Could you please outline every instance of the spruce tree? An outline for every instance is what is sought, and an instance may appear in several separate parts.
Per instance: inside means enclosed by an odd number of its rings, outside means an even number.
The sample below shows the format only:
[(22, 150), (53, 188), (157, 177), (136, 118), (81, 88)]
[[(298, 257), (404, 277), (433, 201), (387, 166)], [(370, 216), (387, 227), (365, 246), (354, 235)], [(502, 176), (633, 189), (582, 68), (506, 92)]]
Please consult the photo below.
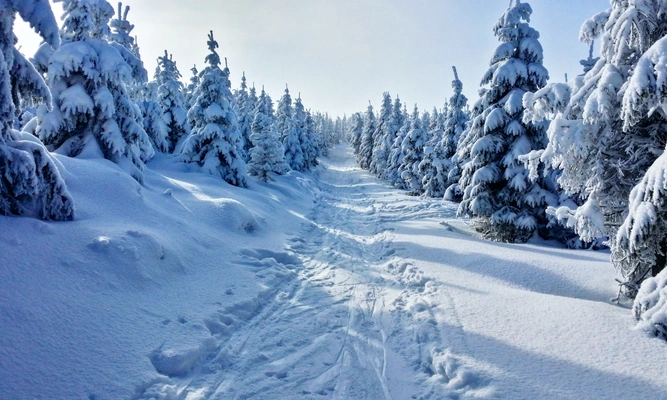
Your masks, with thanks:
[(303, 155), (294, 124), (294, 113), (291, 96), (287, 87), (278, 104), (276, 115), (276, 129), (279, 134), (284, 147), (285, 160), (292, 169), (298, 169), (303, 163)]
[(14, 20), (17, 13), (39, 33), (48, 45), (57, 48), (60, 44), (57, 25), (49, 3), (45, 0), (0, 2), (0, 53), (0, 177), (0, 215), (22, 215), (33, 216), (46, 220), (72, 220), (74, 216), (73, 201), (59, 172), (51, 156), (42, 144), (30, 135), (20, 133), (13, 129), (16, 107), (13, 100), (18, 93), (24, 96), (41, 96), (48, 100), (48, 91), (41, 77), (30, 64), (14, 47), (17, 41), (14, 31)]
[(300, 159), (293, 157), (293, 161), (289, 166), (294, 170), (304, 172), (308, 167), (306, 160), (306, 154), (303, 148), (309, 146), (306, 130), (306, 112), (299, 94), (294, 104), (293, 127), (293, 133), (296, 138), (295, 145), (299, 144), (297, 154), (300, 153)]
[(169, 152), (173, 152), (177, 148), (180, 141), (187, 136), (191, 129), (188, 119), (187, 109), (185, 107), (184, 87), (180, 81), (181, 75), (172, 56), (165, 50), (164, 55), (158, 58), (158, 64), (156, 68), (154, 79), (158, 84), (158, 102), (162, 110), (163, 116), (163, 120), (167, 127), (169, 143)]
[(257, 176), (259, 180), (266, 181), (271, 179), (270, 173), (283, 174), (290, 170), (284, 158), (284, 149), (278, 134), (273, 128), (274, 122), (273, 108), (271, 98), (262, 90), (254, 112), (254, 118), (251, 125), (251, 131), (250, 139), (252, 142), (252, 147), (250, 151), (250, 160), (248, 164), (248, 170), (250, 175)]
[(349, 140), (351, 145), (353, 149), (354, 155), (357, 156), (360, 149), (361, 139), (363, 132), (364, 119), (361, 113), (356, 113), (352, 115), (352, 124), (350, 125), (349, 136)]
[(412, 115), (410, 129), (404, 139), (401, 147), (403, 156), (402, 161), (398, 169), (401, 178), (405, 183), (405, 187), (412, 195), (420, 195), (423, 191), (422, 182), (422, 178), (419, 173), (419, 165), (423, 158), (423, 154), (424, 146), (427, 140), (427, 136), (424, 130), (417, 105), (415, 105)]
[(165, 153), (169, 152), (170, 146), (170, 142), (168, 136), (169, 131), (168, 127), (164, 121), (162, 108), (158, 102), (158, 83), (154, 80), (143, 85), (142, 89), (139, 93), (139, 99), (137, 103), (141, 111), (143, 118), (143, 125), (144, 129), (150, 138), (156, 150)]
[(383, 95), (383, 100), (382, 104), (376, 125), (376, 131), (373, 136), (374, 141), (373, 145), (372, 158), (369, 167), (369, 171), (379, 177), (384, 178), (386, 171), (389, 154), (392, 144), (389, 137), (390, 133), (388, 124), (392, 113), (392, 101), (389, 93), (385, 92)]
[(197, 100), (187, 114), (192, 127), (191, 132), (184, 141), (181, 153), (184, 161), (198, 164), (205, 172), (219, 176), (227, 182), (235, 186), (246, 187), (246, 165), (241, 156), (241, 141), (238, 129), (237, 115), (234, 109), (234, 100), (231, 92), (227, 67), (224, 71), (220, 68), (220, 58), (217, 52), (218, 43), (214, 40), (212, 30), (208, 37), (208, 48), (211, 53), (204, 59), (209, 65), (200, 73), (200, 83), (195, 92)]
[(360, 142), (359, 152), (357, 156), (357, 160), (361, 168), (365, 169), (369, 169), (373, 154), (374, 136), (377, 127), (375, 115), (373, 108), (369, 100), (369, 105), (366, 113), (364, 117), (364, 125)]
[(316, 125), (310, 111), (306, 111), (306, 115), (304, 136), (301, 140), (304, 146), (303, 149), (304, 159), (307, 169), (312, 169), (318, 165), (318, 156), (319, 150), (317, 146), (316, 129)]
[(543, 66), (543, 52), (539, 40), (539, 33), (528, 25), (532, 11), (530, 5), (517, 1), (501, 16), (493, 31), (501, 43), (492, 57), (489, 70), (482, 79), (482, 85), (489, 84), (482, 96), (472, 125), (468, 134), (470, 141), (470, 159), (464, 166), (460, 182), (463, 196), (458, 213), (475, 218), (475, 227), (488, 239), (506, 242), (524, 242), (531, 238), (538, 229), (545, 227), (548, 222), (545, 212), (546, 207), (556, 203), (557, 198), (537, 181), (531, 181), (528, 171), (518, 157), (544, 147), (546, 143), (545, 125), (522, 122), (523, 112), (522, 98), (524, 93), (537, 91), (545, 85), (548, 78), (547, 70)]
[(195, 93), (197, 88), (199, 85), (199, 73), (195, 64), (190, 70), (193, 73), (190, 79), (190, 83), (187, 86), (184, 91), (184, 96), (185, 104), (184, 102), (185, 109), (189, 110), (193, 106), (196, 101), (196, 97)]
[(103, 157), (116, 163), (138, 180), (142, 181), (144, 164), (155, 154), (150, 140), (143, 128), (141, 112), (138, 107), (131, 99), (126, 87), (133, 82), (132, 69), (118, 49), (120, 45), (113, 46), (107, 41), (110, 31), (108, 23), (114, 11), (110, 4), (104, 0), (65, 0), (63, 6), (65, 10), (63, 26), (61, 30), (63, 45), (50, 57), (48, 69), (48, 82), (52, 92), (52, 110), (43, 117), (37, 131), (43, 142), (60, 153), (73, 157), (84, 155), (88, 157)]
[(461, 170), (462, 160), (459, 160), (458, 145), (461, 140), (469, 122), (469, 116), (465, 109), (467, 106), (467, 99), (463, 93), (463, 85), (458, 76), (457, 69), (453, 66), (454, 78), (452, 85), (454, 92), (448, 103), (448, 111), (445, 118), (443, 137), (441, 143), (443, 156), (449, 160), (442, 164), (443, 170), (440, 172), (445, 180), (446, 191), (444, 196), (446, 200), (453, 201), (460, 201), (462, 197), (462, 193), (458, 185), (461, 174)]
[(249, 151), (252, 146), (250, 138), (251, 130), (251, 125), (254, 119), (255, 105), (250, 101), (247, 87), (245, 73), (243, 73), (240, 88), (235, 95), (236, 103), (238, 108), (239, 126), (239, 130), (243, 145), (243, 156), (246, 161), (249, 159)]
[(401, 171), (399, 170), (403, 162), (403, 142), (409, 131), (411, 124), (407, 112), (405, 104), (401, 107), (396, 107), (395, 103), (394, 108), (393, 119), (398, 127), (389, 157), (387, 171), (386, 175), (389, 182), (398, 188), (405, 189), (405, 182), (401, 177)]

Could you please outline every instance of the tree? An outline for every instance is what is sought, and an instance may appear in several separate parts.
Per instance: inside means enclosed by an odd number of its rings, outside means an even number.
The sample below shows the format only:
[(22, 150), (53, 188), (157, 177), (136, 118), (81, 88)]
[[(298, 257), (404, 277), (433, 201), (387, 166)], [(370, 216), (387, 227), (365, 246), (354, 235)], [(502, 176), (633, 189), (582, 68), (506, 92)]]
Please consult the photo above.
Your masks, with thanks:
[(252, 143), (250, 139), (251, 129), (251, 125), (254, 119), (255, 105), (251, 103), (248, 92), (247, 87), (245, 73), (243, 73), (240, 89), (235, 94), (236, 103), (238, 108), (239, 124), (239, 130), (243, 145), (243, 156), (246, 161), (249, 159), (249, 151), (252, 146)]
[(373, 154), (374, 138), (373, 136), (376, 130), (377, 124), (373, 108), (369, 100), (369, 105), (364, 118), (364, 125), (361, 138), (359, 152), (357, 158), (357, 160), (361, 168), (365, 169), (369, 169)]
[(411, 124), (409, 120), (405, 105), (401, 107), (395, 104), (393, 109), (392, 120), (398, 128), (396, 132), (394, 141), (390, 153), (386, 175), (388, 181), (398, 188), (405, 189), (405, 182), (401, 177), (399, 169), (403, 161), (403, 142), (409, 131)]
[(636, 263), (637, 257), (627, 255), (636, 247), (622, 237), (613, 240), (618, 234), (625, 235), (619, 229), (628, 216), (628, 200), (632, 189), (639, 183), (651, 164), (663, 153), (667, 139), (665, 113), (659, 105), (664, 69), (661, 59), (664, 46), (661, 40), (667, 30), (664, 5), (662, 1), (650, 0), (640, 2), (613, 0), (610, 8), (592, 17), (581, 27), (580, 40), (590, 43), (599, 37), (601, 45), (600, 59), (580, 81), (570, 85), (570, 95), (565, 94), (561, 97), (568, 102), (563, 109), (552, 108), (558, 113), (549, 126), (549, 143), (538, 159), (563, 172), (558, 182), (568, 194), (582, 199), (584, 203), (577, 207), (563, 207), (549, 210), (574, 229), (583, 240), (589, 241), (599, 237), (612, 237), (612, 262), (624, 278), (622, 290), (628, 297), (634, 297), (641, 282), (652, 268), (651, 261), (659, 257), (649, 257), (646, 263)]
[(158, 86), (157, 82), (153, 81), (144, 84), (139, 94), (139, 99), (137, 103), (141, 111), (143, 118), (143, 125), (144, 129), (150, 138), (155, 148), (159, 151), (164, 153), (169, 152), (170, 146), (169, 135), (169, 129), (164, 120), (163, 115), (163, 111), (158, 101)]
[(444, 156), (442, 143), (443, 137), (442, 125), (443, 119), (437, 109), (434, 107), (428, 130), (429, 132), (429, 138), (424, 147), (424, 153), (422, 161), (419, 164), (419, 174), (422, 178), (422, 188), (425, 196), (432, 197), (442, 197), (445, 192), (446, 175), (441, 174), (444, 169), (443, 163), (450, 163), (449, 158)]
[(422, 178), (419, 174), (419, 165), (423, 158), (423, 152), (426, 141), (426, 135), (422, 125), (422, 121), (419, 115), (419, 111), (416, 104), (412, 115), (410, 129), (404, 139), (401, 147), (403, 156), (402, 161), (398, 169), (401, 177), (405, 183), (405, 187), (414, 195), (418, 195), (423, 192), (423, 188), (421, 184)]
[(463, 194), (458, 186), (458, 182), (461, 176), (461, 161), (457, 155), (458, 145), (469, 122), (469, 116), (466, 111), (467, 103), (467, 99), (463, 92), (463, 84), (459, 79), (456, 67), (452, 67), (454, 75), (452, 86), (454, 93), (450, 99), (448, 105), (448, 111), (444, 123), (444, 128), (443, 137), (441, 143), (443, 156), (448, 160), (440, 164), (443, 170), (439, 172), (445, 181), (445, 199), (451, 201), (460, 201)]
[(300, 140), (303, 144), (304, 161), (307, 169), (312, 169), (318, 165), (318, 156), (319, 150), (317, 146), (316, 129), (316, 125), (310, 111), (306, 111), (306, 115), (304, 135)]
[(372, 157), (369, 167), (369, 171), (379, 177), (384, 178), (386, 171), (388, 158), (392, 143), (390, 140), (390, 132), (388, 124), (392, 114), (392, 104), (390, 94), (386, 92), (383, 95), (383, 100), (382, 104), (376, 125), (376, 130), (373, 136), (374, 143), (373, 144)]
[(546, 143), (545, 124), (524, 122), (522, 99), (524, 93), (536, 91), (545, 85), (548, 78), (547, 70), (543, 66), (543, 51), (538, 39), (540, 34), (528, 25), (532, 11), (530, 4), (517, 2), (510, 6), (494, 27), (494, 32), (501, 43), (493, 55), (489, 69), (482, 80), (482, 85), (489, 85), (481, 97), (475, 118), (468, 134), (471, 143), (470, 160), (465, 164), (460, 182), (463, 197), (458, 213), (475, 218), (475, 227), (488, 239), (506, 242), (522, 242), (531, 238), (537, 230), (546, 226), (548, 222), (545, 211), (546, 207), (555, 204), (557, 197), (538, 181), (532, 181), (519, 156), (544, 147)]
[(291, 96), (287, 87), (278, 104), (276, 116), (276, 128), (284, 147), (285, 160), (292, 169), (298, 170), (303, 163), (303, 155), (294, 123), (294, 113)]
[(292, 121), (293, 123), (293, 133), (296, 139), (293, 146), (299, 148), (294, 152), (298, 155), (300, 152), (300, 159), (297, 157), (292, 157), (293, 161), (289, 166), (294, 170), (303, 172), (309, 168), (306, 159), (306, 154), (304, 148), (309, 146), (308, 139), (306, 135), (306, 112), (302, 103), (302, 101), (299, 95), (294, 104), (294, 113)]
[(358, 155), (360, 149), (361, 139), (363, 132), (364, 119), (360, 113), (356, 113), (351, 116), (353, 121), (350, 126), (349, 133), (349, 141), (352, 146), (355, 157)]
[(189, 110), (193, 106), (196, 101), (196, 97), (195, 93), (197, 88), (199, 85), (199, 76), (198, 71), (195, 64), (190, 70), (192, 73), (190, 80), (190, 82), (185, 89), (184, 94), (185, 104), (185, 109)]
[(250, 136), (252, 143), (248, 168), (250, 175), (256, 176), (263, 181), (269, 181), (271, 173), (281, 174), (286, 173), (290, 169), (284, 158), (284, 151), (283, 146), (279, 139), (279, 135), (273, 129), (274, 122), (273, 109), (271, 98), (262, 90), (254, 114), (254, 118), (251, 125), (252, 132)]
[(65, 0), (62, 33), (63, 45), (50, 57), (48, 69), (48, 82), (52, 92), (52, 110), (43, 117), (37, 131), (43, 142), (60, 153), (73, 157), (81, 155), (103, 157), (114, 162), (138, 180), (142, 182), (144, 164), (155, 154), (152, 144), (141, 123), (142, 117), (138, 106), (131, 100), (125, 86), (133, 81), (133, 69), (127, 62), (119, 48), (125, 49), (126, 55), (131, 53), (120, 45), (112, 46), (106, 40), (110, 33), (108, 23), (114, 10), (106, 0)]
[(13, 101), (17, 96), (41, 96), (46, 101), (50, 100), (48, 90), (41, 77), (15, 48), (17, 39), (13, 31), (16, 12), (40, 34), (47, 44), (56, 48), (60, 45), (57, 25), (49, 3), (45, 0), (15, 1), (0, 3), (0, 48), (0, 177), (0, 215), (23, 215), (34, 216), (47, 220), (72, 220), (74, 216), (73, 201), (59, 172), (51, 156), (42, 144), (30, 135), (20, 133), (13, 129), (16, 106)]
[(212, 30), (208, 37), (208, 48), (211, 53), (204, 60), (209, 64), (200, 74), (200, 82), (195, 92), (197, 100), (188, 113), (188, 118), (192, 126), (191, 132), (184, 141), (181, 155), (184, 161), (198, 164), (204, 171), (213, 175), (217, 175), (227, 182), (235, 186), (246, 187), (246, 165), (241, 156), (241, 140), (238, 130), (237, 116), (233, 104), (233, 97), (231, 93), (227, 68), (223, 71), (220, 67), (220, 58), (216, 51), (218, 43), (214, 40)]
[(191, 129), (188, 119), (187, 110), (185, 107), (184, 87), (180, 81), (181, 75), (172, 56), (165, 50), (164, 55), (158, 58), (158, 63), (155, 73), (154, 78), (158, 85), (158, 102), (162, 110), (162, 118), (167, 127), (169, 144), (169, 152), (173, 152), (177, 148), (180, 141), (187, 136)]

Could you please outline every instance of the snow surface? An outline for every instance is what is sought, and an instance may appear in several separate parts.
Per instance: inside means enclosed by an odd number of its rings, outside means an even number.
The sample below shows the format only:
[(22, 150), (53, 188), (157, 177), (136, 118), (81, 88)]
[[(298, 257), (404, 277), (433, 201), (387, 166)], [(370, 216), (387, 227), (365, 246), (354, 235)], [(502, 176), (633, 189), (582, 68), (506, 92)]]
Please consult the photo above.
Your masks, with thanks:
[(334, 148), (313, 174), (290, 173), (269, 184), (251, 180), (248, 189), (237, 188), (160, 155), (147, 166), (143, 187), (109, 160), (58, 158), (77, 207), (77, 221), (52, 224), (28, 218), (0, 217), (0, 399), (411, 399), (469, 398), (550, 399), (667, 398), (667, 367), (664, 362), (665, 343), (636, 330), (630, 310), (608, 302), (617, 292), (608, 252), (572, 251), (547, 242), (512, 245), (482, 241), (472, 233), (466, 220), (455, 219), (456, 205), (438, 200), (408, 196), (356, 167), (350, 147), (343, 145)]

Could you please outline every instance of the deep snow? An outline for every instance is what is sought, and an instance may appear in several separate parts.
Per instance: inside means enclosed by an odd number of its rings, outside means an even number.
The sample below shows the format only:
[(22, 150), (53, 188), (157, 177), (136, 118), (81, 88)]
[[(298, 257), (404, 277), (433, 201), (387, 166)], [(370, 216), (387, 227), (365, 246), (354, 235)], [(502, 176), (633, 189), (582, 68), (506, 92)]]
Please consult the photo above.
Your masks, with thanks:
[(27, 218), (0, 217), (0, 399), (245, 399), (383, 399), (496, 398), (519, 399), (667, 398), (667, 367), (664, 362), (665, 343), (636, 330), (629, 309), (608, 302), (617, 292), (608, 252), (573, 251), (545, 242), (515, 245), (486, 242), (473, 236), (464, 220), (455, 219), (456, 204), (406, 195), (356, 167), (349, 146), (337, 146), (313, 174), (292, 173), (267, 184), (251, 180), (249, 189), (240, 189), (162, 157), (148, 165), (143, 187), (109, 161), (61, 158), (64, 176), (78, 208), (76, 222), (49, 223)]

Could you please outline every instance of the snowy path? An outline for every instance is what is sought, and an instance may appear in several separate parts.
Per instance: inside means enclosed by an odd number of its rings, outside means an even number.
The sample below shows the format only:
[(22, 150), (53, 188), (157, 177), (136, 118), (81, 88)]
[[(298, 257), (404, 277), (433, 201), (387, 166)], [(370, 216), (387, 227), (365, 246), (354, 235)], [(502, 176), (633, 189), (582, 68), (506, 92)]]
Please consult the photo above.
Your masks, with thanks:
[[(184, 376), (177, 374), (139, 389), (137, 398), (178, 399), (325, 399), (560, 398), (597, 398), (632, 397), (645, 390), (659, 398), (667, 394), (665, 369), (661, 362), (662, 345), (630, 330), (629, 312), (607, 302), (613, 290), (606, 253), (574, 252), (545, 245), (508, 245), (481, 241), (472, 236), (463, 223), (454, 219), (455, 206), (438, 200), (405, 196), (356, 167), (348, 147), (338, 146), (319, 168), (319, 191), (314, 209), (304, 217), (303, 232), (290, 240), (287, 251), (279, 253), (261, 249), (241, 249), (238, 262), (249, 266), (268, 288), (260, 298), (225, 308), (205, 322), (216, 342), (198, 364)], [(637, 371), (643, 361), (656, 366), (653, 370)], [(161, 359), (152, 360), (158, 371)], [(626, 346), (634, 340), (636, 347)]]

